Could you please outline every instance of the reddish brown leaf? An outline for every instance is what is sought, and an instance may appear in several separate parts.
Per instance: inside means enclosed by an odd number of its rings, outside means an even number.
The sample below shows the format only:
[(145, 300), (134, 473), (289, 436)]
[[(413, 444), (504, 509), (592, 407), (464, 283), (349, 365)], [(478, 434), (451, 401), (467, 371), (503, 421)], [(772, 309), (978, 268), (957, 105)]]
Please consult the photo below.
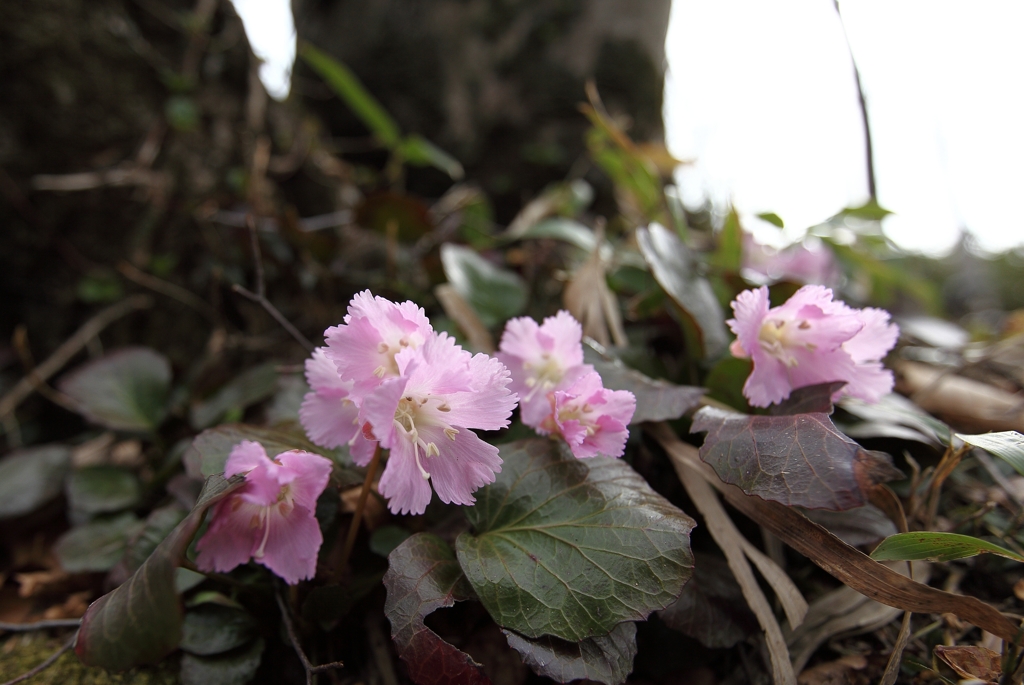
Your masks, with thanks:
[(988, 682), (998, 681), (1002, 674), (1001, 657), (998, 653), (983, 647), (969, 646), (948, 646), (938, 645), (934, 650), (936, 655), (963, 678), (979, 679)]
[(471, 598), (473, 593), (450, 547), (438, 537), (427, 533), (418, 533), (399, 545), (389, 556), (389, 569), (383, 578), (387, 593), (385, 613), (391, 624), (391, 635), (400, 656), (407, 665), (410, 678), (418, 685), (492, 685), (478, 664), (470, 657), (442, 639), (424, 624), (425, 617), (437, 609), (453, 606), (455, 602)]
[(776, 411), (805, 411), (772, 416), (753, 416), (728, 412), (712, 407), (703, 407), (694, 417), (692, 432), (708, 432), (700, 453), (701, 459), (710, 465), (724, 482), (738, 486), (746, 493), (790, 506), (840, 511), (862, 506), (868, 502), (870, 488), (880, 482), (902, 476), (892, 465), (887, 454), (865, 450), (838, 430), (829, 418), (831, 403), (827, 401), (837, 384), (825, 384), (796, 391), (787, 403)]

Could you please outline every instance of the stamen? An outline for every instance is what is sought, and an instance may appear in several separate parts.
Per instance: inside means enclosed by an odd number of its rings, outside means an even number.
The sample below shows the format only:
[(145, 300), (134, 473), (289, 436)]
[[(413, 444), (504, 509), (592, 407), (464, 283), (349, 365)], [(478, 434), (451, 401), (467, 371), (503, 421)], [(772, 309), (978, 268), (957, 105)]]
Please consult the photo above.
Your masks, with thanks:
[(418, 445), (414, 445), (414, 456), (416, 465), (420, 472), (423, 479), (427, 481), (430, 477), (430, 473), (425, 470), (420, 462), (419, 449)]
[(525, 381), (526, 386), (531, 388), (535, 386), (537, 382), (536, 378), (532, 377), (528, 377)]
[(385, 374), (385, 369), (383, 365), (376, 368), (373, 372), (374, 375), (379, 378), (383, 378)]
[(386, 343), (382, 342), (380, 344), (379, 342), (377, 349), (378, 353), (383, 354), (388, 352), (389, 351), (389, 347)]
[(429, 442), (431, 443), (427, 443), (425, 452), (427, 457), (439, 456), (439, 450), (434, 442)]
[(440, 405), (439, 404), (438, 410), (442, 412), (449, 412), (452, 410), (451, 409), (450, 405), (445, 402)]
[(268, 509), (264, 508), (259, 517), (264, 520), (265, 524), (264, 534), (260, 545), (254, 554), (254, 557), (258, 559), (263, 557), (265, 553), (265, 547), (269, 538), (270, 526), (270, 518)]
[(799, 323), (798, 328), (802, 330), (806, 330), (810, 328), (811, 327), (808, 321), (804, 320)]
[(459, 432), (457, 429), (450, 427), (444, 429), (445, 434), (450, 440), (455, 441), (455, 437)]

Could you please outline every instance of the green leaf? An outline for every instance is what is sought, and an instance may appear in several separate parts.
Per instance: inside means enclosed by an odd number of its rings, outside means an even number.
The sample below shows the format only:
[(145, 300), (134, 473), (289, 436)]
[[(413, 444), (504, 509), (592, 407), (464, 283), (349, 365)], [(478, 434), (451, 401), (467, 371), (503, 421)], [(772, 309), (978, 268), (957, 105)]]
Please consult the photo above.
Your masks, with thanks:
[(60, 381), (59, 389), (77, 403), (79, 412), (88, 420), (111, 429), (147, 432), (154, 430), (165, 417), (171, 379), (171, 365), (164, 356), (148, 348), (130, 347), (118, 350), (79, 367)]
[(675, 385), (659, 379), (653, 379), (640, 372), (626, 366), (619, 360), (608, 357), (595, 348), (593, 344), (584, 345), (585, 361), (593, 366), (601, 377), (604, 387), (613, 390), (625, 390), (633, 393), (636, 399), (636, 407), (630, 424), (637, 424), (647, 421), (660, 421), (677, 419), (698, 406), (705, 390), (699, 387)]
[(277, 387), (277, 378), (276, 365), (272, 363), (265, 363), (247, 370), (222, 387), (209, 398), (193, 406), (190, 412), (190, 422), (195, 429), (207, 428), (215, 423), (231, 410), (240, 411), (273, 395)]
[(636, 228), (636, 239), (643, 255), (660, 285), (675, 302), (694, 322), (699, 329), (705, 358), (714, 359), (723, 354), (729, 343), (724, 323), (725, 319), (722, 309), (708, 281), (698, 274), (693, 258), (688, 249), (676, 235), (659, 224), (652, 224), (647, 228)]
[(401, 134), (398, 125), (383, 107), (366, 89), (349, 68), (326, 53), (303, 41), (299, 47), (298, 54), (351, 109), (382, 144), (390, 149), (394, 149), (400, 144)]
[(777, 214), (773, 212), (766, 212), (755, 215), (759, 218), (779, 228), (784, 228), (784, 223), (781, 217)]
[(417, 533), (396, 548), (389, 557), (389, 568), (383, 578), (387, 593), (384, 611), (391, 625), (391, 636), (400, 657), (406, 663), (410, 678), (418, 685), (490, 685), (490, 681), (473, 659), (444, 640), (425, 625), (424, 618), (439, 608), (448, 607), (472, 597), (472, 591), (450, 547), (439, 537), (426, 533)]
[(554, 239), (569, 243), (589, 254), (592, 253), (597, 244), (596, 234), (588, 227), (574, 220), (562, 218), (550, 218), (531, 225), (517, 238), (522, 239)]
[(440, 249), (442, 263), (447, 279), (457, 291), (475, 310), (486, 327), (492, 328), (523, 312), (527, 302), (526, 284), (516, 273), (495, 266), (472, 249), (445, 242)]
[(199, 656), (187, 653), (182, 656), (180, 673), (182, 685), (244, 685), (253, 679), (260, 664), (265, 644), (263, 638), (258, 638), (247, 645), (231, 652), (212, 656)]
[(1019, 474), (1024, 475), (1024, 435), (1016, 431), (1006, 431), (978, 435), (956, 434), (956, 437), (973, 446), (982, 448), (1010, 464)]
[(876, 200), (872, 199), (863, 205), (855, 207), (846, 208), (841, 211), (838, 216), (845, 217), (852, 217), (870, 221), (880, 221), (893, 212), (884, 208), (879, 205)]
[(398, 152), (406, 162), (415, 166), (431, 166), (445, 173), (454, 180), (461, 180), (464, 176), (464, 169), (460, 162), (449, 154), (418, 134), (410, 134), (403, 139), (398, 147)]
[(577, 642), (570, 642), (549, 636), (531, 639), (509, 630), (503, 630), (509, 645), (518, 651), (527, 665), (539, 675), (548, 677), (560, 683), (584, 679), (610, 685), (619, 685), (625, 682), (632, 669), (637, 649), (636, 640), (636, 623), (625, 622), (617, 625), (608, 635), (590, 638)]
[(726, 356), (713, 366), (704, 380), (710, 398), (720, 401), (739, 411), (748, 412), (750, 408), (742, 389), (753, 368), (753, 362), (749, 359), (741, 359), (730, 356)]
[(870, 556), (877, 561), (900, 560), (948, 561), (977, 555), (983, 553), (990, 553), (1024, 563), (1024, 557), (1010, 550), (974, 537), (950, 533), (920, 531), (922, 532), (899, 533), (886, 538), (877, 546)]
[(606, 458), (574, 459), (564, 444), (546, 439), (530, 439), (500, 446), (503, 467), (495, 482), (477, 492), (477, 504), (465, 510), (475, 531), (459, 535), (456, 545), (459, 562), (474, 590), (498, 624), (530, 638), (551, 635), (572, 642), (608, 634), (620, 622), (642, 620), (675, 600), (693, 571), (688, 537), (694, 521), (657, 494), (624, 461)]
[(139, 532), (129, 540), (122, 559), (111, 572), (109, 580), (112, 584), (119, 584), (125, 581), (140, 567), (156, 548), (184, 518), (188, 512), (180, 505), (175, 503), (155, 509), (149, 514)]
[(323, 451), (304, 437), (281, 429), (266, 428), (244, 424), (223, 424), (202, 432), (194, 439), (182, 458), (191, 477), (199, 478), (223, 473), (225, 464), (232, 448), (245, 439), (258, 442), (265, 448), (268, 456), (272, 458), (283, 452), (297, 449), (319, 454)]
[(877, 403), (869, 403), (856, 398), (843, 398), (839, 403), (840, 408), (867, 422), (880, 426), (892, 426), (909, 428), (919, 434), (925, 441), (940, 445), (949, 445), (952, 439), (952, 431), (949, 426), (925, 412), (909, 399), (894, 393), (882, 397)]
[(14, 452), (0, 459), (0, 520), (12, 518), (28, 514), (55, 498), (61, 493), (65, 476), (70, 466), (70, 450), (62, 445), (48, 445)]
[(718, 244), (710, 260), (718, 268), (730, 273), (739, 273), (741, 268), (743, 252), (743, 231), (735, 208), (731, 208), (721, 229), (718, 233)]
[(661, 620), (669, 627), (693, 638), (710, 648), (730, 648), (758, 629), (757, 621), (744, 599), (741, 589), (724, 559), (711, 555), (697, 553), (695, 561), (694, 576), (684, 588), (682, 594), (677, 601), (659, 613)]
[(187, 612), (184, 618), (180, 648), (184, 651), (197, 656), (211, 656), (235, 649), (245, 644), (256, 635), (258, 625), (254, 618), (243, 610), (216, 604), (208, 603), (198, 605)]
[(158, 546), (142, 566), (124, 584), (92, 603), (84, 616), (74, 649), (80, 660), (87, 665), (98, 666), (111, 670), (123, 670), (137, 665), (158, 662), (178, 646), (182, 635), (183, 610), (175, 586), (176, 570), (199, 526), (207, 509), (243, 484), (245, 478), (237, 477), (229, 481), (219, 476), (211, 476), (190, 513)]
[(410, 533), (406, 529), (393, 525), (385, 525), (375, 530), (371, 536), (369, 543), (370, 548), (374, 553), (386, 558), (400, 544), (410, 537)]
[(54, 546), (54, 552), (63, 569), (69, 573), (104, 572), (114, 567), (123, 557), (129, 538), (138, 533), (144, 524), (132, 513), (123, 513), (115, 518), (94, 521), (72, 529), (61, 536)]
[(70, 509), (89, 515), (120, 511), (136, 505), (141, 497), (141, 489), (138, 479), (131, 471), (115, 466), (101, 465), (82, 468), (73, 472), (68, 476), (66, 484), (66, 493)]

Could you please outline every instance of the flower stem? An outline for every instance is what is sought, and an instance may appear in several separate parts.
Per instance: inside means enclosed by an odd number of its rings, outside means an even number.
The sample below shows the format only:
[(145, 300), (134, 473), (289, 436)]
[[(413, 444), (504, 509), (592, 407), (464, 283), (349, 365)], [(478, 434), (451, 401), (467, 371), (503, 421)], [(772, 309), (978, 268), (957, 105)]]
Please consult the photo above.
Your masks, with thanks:
[(370, 488), (379, 466), (381, 451), (379, 443), (367, 468), (367, 472), (347, 535), (341, 559), (340, 568), (344, 569), (348, 562), (355, 543)]

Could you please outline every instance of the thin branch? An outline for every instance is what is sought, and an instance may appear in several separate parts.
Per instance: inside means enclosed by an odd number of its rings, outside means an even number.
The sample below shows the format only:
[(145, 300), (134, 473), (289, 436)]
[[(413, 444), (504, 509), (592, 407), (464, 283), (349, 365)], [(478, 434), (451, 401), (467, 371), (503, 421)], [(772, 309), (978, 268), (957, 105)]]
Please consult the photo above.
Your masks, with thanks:
[(9, 415), (36, 389), (38, 382), (45, 382), (59, 370), (92, 339), (111, 323), (133, 311), (151, 307), (153, 303), (152, 298), (146, 295), (134, 295), (102, 310), (84, 324), (66, 341), (30, 374), (24, 377), (6, 394), (0, 400), (0, 419)]
[(311, 663), (302, 649), (293, 623), (284, 600), (279, 592), (275, 592), (275, 597), (281, 613), (286, 630), (293, 647), (301, 662), (306, 674), (306, 681), (307, 685), (312, 685), (312, 678), (315, 674), (329, 670), (345, 667), (343, 662), (337, 661), (315, 666)]
[(54, 664), (60, 657), (74, 646), (78, 632), (76, 631), (74, 635), (60, 649), (34, 668), (23, 674), (2, 684), (3, 685), (15, 685), (31, 678), (45, 670)]
[(27, 632), (58, 628), (75, 628), (79, 627), (81, 623), (81, 619), (58, 619), (56, 620), (46, 620), (30, 623), (20, 623), (0, 622), (0, 630), (11, 632)]
[(351, 555), (357, 535), (371, 485), (379, 465), (381, 452), (379, 443), (375, 449), (374, 454), (368, 466), (366, 475), (345, 542), (339, 567), (344, 569)]
[(143, 271), (126, 261), (122, 261), (116, 268), (122, 275), (139, 285), (169, 297), (195, 310), (205, 318), (215, 322), (218, 318), (217, 312), (208, 303), (185, 288), (159, 278)]
[(868, 189), (871, 200), (877, 201), (877, 192), (872, 137), (865, 97), (860, 75), (842, 16), (838, 0), (833, 0), (834, 7), (839, 17), (844, 36), (852, 64), (864, 131)]
[(269, 314), (301, 345), (310, 353), (316, 348), (295, 326), (291, 324), (265, 296), (265, 287), (262, 261), (258, 238), (254, 221), (250, 215), (247, 221), (250, 233), (257, 280), (255, 293), (238, 284), (232, 286), (233, 291), (262, 306), (265, 311)]

